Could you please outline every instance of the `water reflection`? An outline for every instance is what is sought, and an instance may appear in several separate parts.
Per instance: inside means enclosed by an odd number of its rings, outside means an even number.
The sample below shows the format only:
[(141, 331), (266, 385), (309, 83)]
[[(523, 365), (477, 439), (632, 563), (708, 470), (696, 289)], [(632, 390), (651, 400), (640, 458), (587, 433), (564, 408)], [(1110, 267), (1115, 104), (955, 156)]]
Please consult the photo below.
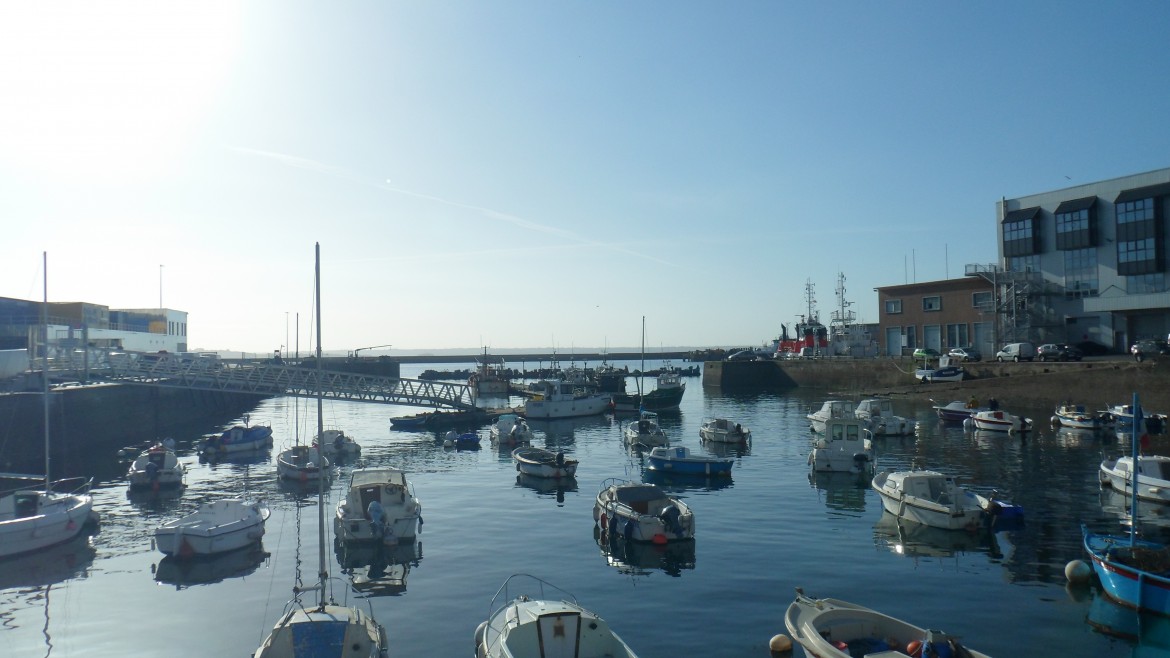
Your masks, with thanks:
[(538, 477), (523, 473), (518, 473), (516, 479), (517, 486), (529, 489), (544, 497), (555, 497), (557, 503), (561, 507), (565, 500), (565, 492), (578, 492), (578, 485), (575, 477), (563, 478), (550, 478)]
[(725, 442), (700, 440), (700, 442), (705, 451), (714, 456), (721, 457), (734, 457), (738, 458), (750, 455), (752, 443), (750, 440), (745, 442), (737, 443), (729, 443)]
[(0, 590), (19, 588), (44, 587), (87, 575), (96, 555), (96, 550), (91, 539), (98, 531), (97, 524), (91, 524), (79, 535), (68, 542), (37, 551), (0, 560)]
[(638, 576), (647, 576), (657, 570), (674, 577), (682, 576), (682, 570), (694, 570), (696, 565), (695, 540), (689, 540), (657, 544), (646, 542), (629, 541), (614, 533), (603, 532), (599, 527), (594, 526), (594, 538), (608, 564), (624, 574)]
[(1057, 444), (1068, 448), (1097, 448), (1114, 437), (1111, 431), (1107, 429), (1092, 429), (1061, 427), (1055, 430), (1055, 436)]
[[(1102, 510), (1117, 517), (1121, 525), (1128, 527), (1131, 521), (1130, 513), (1132, 500), (1130, 495), (1107, 486), (1102, 485), (1100, 489), (1100, 499)], [(1153, 501), (1139, 499), (1138, 503), (1139, 523), (1139, 532), (1143, 526), (1153, 526), (1165, 529), (1170, 529), (1170, 505)]]
[(1112, 601), (1099, 590), (1093, 590), (1093, 595), (1085, 621), (1096, 632), (1123, 640), (1132, 646), (1131, 656), (1139, 657), (1170, 656), (1170, 618), (1151, 614), (1140, 614), (1133, 609), (1124, 607)]
[(574, 444), (578, 433), (596, 430), (605, 430), (616, 423), (609, 416), (596, 415), (585, 417), (549, 420), (531, 419), (527, 421), (534, 433), (543, 433), (543, 440), (546, 447), (553, 448)]
[(261, 541), (254, 544), (234, 551), (221, 554), (183, 558), (172, 556), (164, 556), (157, 565), (151, 565), (155, 580), (160, 583), (174, 585), (177, 591), (196, 585), (204, 585), (217, 583), (229, 578), (242, 577), (252, 574), (270, 555), (264, 548)]
[(342, 572), (350, 576), (351, 585), (355, 591), (369, 597), (403, 595), (407, 588), (407, 579), (412, 568), (418, 567), (423, 557), (422, 541), (386, 546), (379, 542), (351, 543), (335, 542), (335, 553)]
[(910, 522), (905, 522), (884, 510), (881, 517), (875, 524), (873, 533), (875, 546), (899, 555), (910, 557), (950, 557), (967, 553), (987, 553), (993, 556), (1000, 556), (994, 534), (982, 529), (970, 532), (965, 530), (947, 530)]
[(719, 476), (713, 477), (701, 474), (687, 474), (658, 471), (644, 468), (642, 478), (643, 482), (657, 485), (669, 493), (681, 493), (699, 491), (707, 492), (725, 489), (733, 486), (733, 480), (731, 476)]
[(838, 510), (845, 510), (853, 512), (861, 512), (865, 510), (865, 495), (870, 486), (870, 478), (865, 474), (860, 474), (841, 472), (809, 472), (808, 479), (811, 487), (818, 491), (818, 496), (828, 508)]

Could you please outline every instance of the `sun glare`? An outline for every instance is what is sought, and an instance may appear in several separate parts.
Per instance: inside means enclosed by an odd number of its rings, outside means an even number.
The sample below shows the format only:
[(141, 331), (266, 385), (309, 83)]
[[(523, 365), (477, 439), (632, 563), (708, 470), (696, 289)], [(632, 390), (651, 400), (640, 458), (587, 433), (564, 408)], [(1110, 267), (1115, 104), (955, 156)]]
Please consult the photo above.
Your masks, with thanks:
[(225, 2), (15, 2), (0, 7), (0, 84), (6, 99), (0, 106), (0, 162), (5, 167), (39, 176), (79, 176), (87, 180), (134, 181), (163, 173), (187, 144), (224, 84), (238, 41), (239, 19), (237, 5)]

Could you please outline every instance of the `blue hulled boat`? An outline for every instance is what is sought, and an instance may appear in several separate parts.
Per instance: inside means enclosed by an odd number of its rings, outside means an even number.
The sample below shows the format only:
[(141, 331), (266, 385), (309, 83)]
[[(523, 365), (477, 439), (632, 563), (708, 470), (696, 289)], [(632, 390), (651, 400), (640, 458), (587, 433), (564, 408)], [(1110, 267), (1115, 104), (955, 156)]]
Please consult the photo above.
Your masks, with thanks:
[(719, 476), (726, 476), (730, 475), (734, 459), (693, 454), (688, 448), (682, 446), (668, 447), (654, 447), (647, 456), (649, 470), (692, 475)]

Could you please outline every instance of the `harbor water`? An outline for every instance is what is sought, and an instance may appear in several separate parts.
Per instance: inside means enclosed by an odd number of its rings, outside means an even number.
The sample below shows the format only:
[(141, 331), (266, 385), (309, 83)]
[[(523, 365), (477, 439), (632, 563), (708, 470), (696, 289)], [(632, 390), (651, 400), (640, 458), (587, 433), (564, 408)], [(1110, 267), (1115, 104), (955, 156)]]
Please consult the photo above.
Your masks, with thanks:
[[(597, 491), (606, 478), (644, 479), (644, 460), (622, 444), (620, 415), (531, 423), (541, 447), (555, 447), (581, 462), (575, 479), (562, 483), (518, 477), (508, 450), (491, 447), (484, 425), (481, 450), (448, 449), (436, 432), (390, 430), (390, 418), (419, 412), (413, 407), (325, 401), (324, 427), (343, 429), (363, 446), (361, 465), (404, 467), (422, 504), (424, 522), (417, 542), (385, 553), (334, 551), (331, 520), (354, 465), (341, 464), (326, 493), (327, 547), (333, 597), (340, 603), (368, 605), (388, 630), (394, 657), (472, 656), (474, 628), (486, 618), (493, 594), (511, 573), (530, 573), (574, 594), (580, 603), (601, 615), (642, 658), (699, 654), (721, 657), (765, 657), (771, 636), (784, 632), (783, 616), (797, 586), (812, 596), (843, 599), (962, 637), (964, 644), (993, 656), (1170, 656), (1170, 633), (1163, 619), (1141, 618), (1106, 601), (1094, 587), (1067, 587), (1063, 568), (1072, 559), (1084, 559), (1079, 526), (1119, 533), (1128, 502), (1098, 485), (1097, 469), (1103, 454), (1129, 452), (1129, 438), (1051, 430), (1051, 408), (1018, 409), (1002, 398), (1003, 408), (1035, 418), (1040, 431), (1026, 437), (966, 432), (940, 423), (928, 403), (897, 402), (896, 412), (919, 420), (916, 436), (876, 440), (879, 468), (929, 467), (959, 476), (961, 483), (983, 493), (993, 489), (1026, 509), (1023, 527), (992, 532), (936, 531), (892, 522), (867, 482), (851, 476), (809, 477), (810, 436), (806, 415), (830, 395), (824, 391), (732, 392), (702, 388), (699, 378), (689, 378), (680, 410), (659, 416), (672, 444), (736, 457), (731, 478), (666, 482), (662, 485), (684, 498), (696, 516), (696, 540), (678, 545), (611, 546), (595, 529), (592, 512)], [(316, 401), (279, 398), (262, 401), (249, 415), (250, 424), (272, 425), (276, 446), (270, 453), (248, 460), (201, 462), (192, 447), (201, 436), (224, 429), (211, 426), (174, 438), (188, 472), (185, 490), (156, 494), (126, 492), (126, 460), (107, 450), (70, 452), (96, 476), (95, 505), (102, 522), (94, 535), (39, 553), (0, 562), (0, 655), (14, 657), (249, 656), (272, 628), (298, 584), (315, 583), (318, 557), (316, 486), (277, 481), (274, 456), (281, 449), (316, 433)], [(261, 549), (186, 563), (165, 559), (151, 544), (153, 529), (208, 500), (231, 495), (264, 499), (272, 511)], [(699, 425), (712, 416), (733, 419), (753, 432), (749, 447), (722, 449), (699, 444)], [(1166, 538), (1170, 509), (1142, 505), (1142, 528), (1150, 535)], [(401, 376), (411, 379), (432, 365), (404, 365)], [(1170, 452), (1167, 437), (1153, 437), (1153, 452)], [(70, 436), (70, 446), (84, 445), (84, 436)]]

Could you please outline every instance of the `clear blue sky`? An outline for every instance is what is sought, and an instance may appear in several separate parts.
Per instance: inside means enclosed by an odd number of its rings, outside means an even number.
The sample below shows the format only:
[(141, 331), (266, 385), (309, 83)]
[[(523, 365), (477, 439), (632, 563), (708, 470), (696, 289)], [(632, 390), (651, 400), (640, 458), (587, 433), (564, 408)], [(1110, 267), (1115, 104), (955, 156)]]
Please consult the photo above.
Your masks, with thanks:
[(163, 305), (190, 312), (190, 347), (263, 352), (283, 345), (299, 313), (305, 351), (312, 307), (313, 242), (322, 243), (325, 350), (392, 344), (396, 348), (626, 347), (639, 345), (645, 315), (647, 346), (760, 345), (805, 311), (804, 285), (811, 280), (824, 321), (833, 309), (839, 271), (860, 321), (877, 321), (876, 287), (961, 276), (964, 264), (995, 262), (995, 201), (1170, 166), (1170, 89), (1164, 84), (1170, 4), (1081, 1), (1007, 3), (817, 2), (381, 2), (7, 3), (0, 7), (0, 296), (40, 299), (40, 252), (49, 252), (49, 299), (142, 308)]

